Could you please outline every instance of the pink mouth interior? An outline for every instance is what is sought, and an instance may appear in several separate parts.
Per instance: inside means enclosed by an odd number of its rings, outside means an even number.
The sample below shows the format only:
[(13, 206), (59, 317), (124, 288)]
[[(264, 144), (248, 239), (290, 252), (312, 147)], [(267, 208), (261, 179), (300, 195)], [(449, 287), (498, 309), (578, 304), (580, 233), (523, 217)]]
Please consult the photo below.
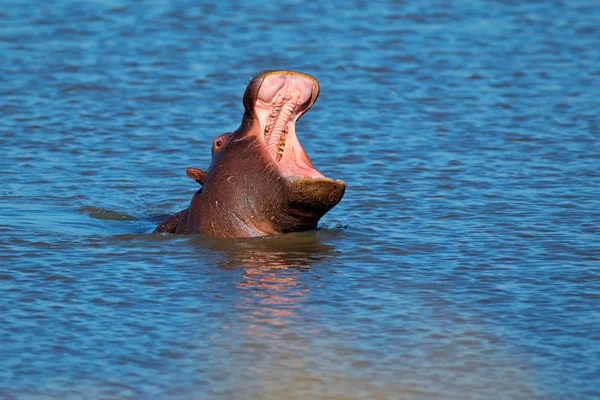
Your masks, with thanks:
[(287, 177), (295, 176), (305, 178), (325, 178), (314, 166), (295, 135), (295, 121), (312, 105), (313, 97), (313, 91), (317, 90), (315, 83), (308, 77), (292, 74), (271, 74), (264, 78), (255, 101), (255, 112), (260, 122), (260, 127), (267, 151), (276, 164), (282, 176)]

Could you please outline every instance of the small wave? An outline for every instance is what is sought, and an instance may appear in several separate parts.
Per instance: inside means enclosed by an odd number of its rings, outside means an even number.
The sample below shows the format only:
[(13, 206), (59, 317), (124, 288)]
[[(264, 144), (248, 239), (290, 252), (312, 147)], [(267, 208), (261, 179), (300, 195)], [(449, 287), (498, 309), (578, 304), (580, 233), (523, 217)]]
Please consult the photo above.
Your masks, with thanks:
[(107, 220), (139, 220), (132, 216), (114, 211), (106, 209), (96, 207), (92, 206), (83, 206), (78, 209), (79, 212), (86, 213), (92, 218), (96, 219)]

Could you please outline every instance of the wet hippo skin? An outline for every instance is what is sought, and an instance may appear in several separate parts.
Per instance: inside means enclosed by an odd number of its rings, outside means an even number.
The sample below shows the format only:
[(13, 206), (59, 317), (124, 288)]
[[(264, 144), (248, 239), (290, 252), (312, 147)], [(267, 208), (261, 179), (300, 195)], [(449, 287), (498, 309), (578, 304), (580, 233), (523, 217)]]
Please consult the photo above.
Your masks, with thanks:
[(247, 237), (269, 235), (314, 229), (322, 216), (340, 202), (346, 189), (343, 181), (328, 179), (315, 168), (296, 136), (295, 123), (315, 102), (319, 93), (319, 85), (313, 77), (300, 73), (288, 71), (272, 71), (262, 73), (254, 77), (246, 89), (243, 98), (245, 110), (240, 127), (233, 132), (220, 135), (213, 142), (212, 149), (213, 159), (206, 172), (196, 168), (188, 168), (185, 174), (203, 186), (193, 197), (188, 208), (172, 216), (158, 226), (154, 232), (184, 233), (199, 233), (218, 238)]

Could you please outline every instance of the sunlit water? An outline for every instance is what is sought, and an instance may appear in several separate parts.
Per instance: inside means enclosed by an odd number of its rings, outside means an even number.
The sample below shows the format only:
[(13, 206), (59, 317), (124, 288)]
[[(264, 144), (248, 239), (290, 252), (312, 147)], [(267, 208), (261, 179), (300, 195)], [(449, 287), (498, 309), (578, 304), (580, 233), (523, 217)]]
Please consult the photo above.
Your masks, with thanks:
[[(338, 3), (286, 1), (254, 9), (251, 2), (85, 2), (4, 0), (0, 14), (0, 399), (202, 398), (531, 399), (600, 399), (600, 6), (598, 2), (447, 1)], [(262, 70), (281, 68), (307, 72), (321, 81), (321, 95), (313, 109), (298, 122), (298, 136), (315, 164), (326, 175), (347, 182), (345, 199), (321, 220), (319, 231), (265, 238), (219, 241), (200, 236), (151, 235), (155, 216), (185, 209), (198, 184), (185, 177), (185, 167), (208, 167), (212, 138), (237, 127), (242, 115), (241, 95), (251, 77)]]

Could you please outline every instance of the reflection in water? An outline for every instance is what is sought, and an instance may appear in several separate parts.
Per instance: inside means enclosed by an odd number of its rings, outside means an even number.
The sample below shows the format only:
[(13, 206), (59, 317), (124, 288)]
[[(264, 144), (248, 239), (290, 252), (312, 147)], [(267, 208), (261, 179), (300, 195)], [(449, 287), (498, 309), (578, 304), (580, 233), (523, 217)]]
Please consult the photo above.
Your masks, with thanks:
[[(226, 346), (231, 348), (238, 366), (235, 375), (241, 383), (229, 382), (234, 393), (253, 391), (261, 398), (287, 398), (292, 393), (302, 393), (304, 397), (330, 392), (332, 399), (355, 395), (359, 398), (433, 397), (433, 393), (415, 390), (415, 381), (425, 387), (430, 381), (492, 394), (505, 392), (511, 385), (514, 391), (526, 396), (532, 393), (530, 367), (501, 336), (496, 335), (476, 315), (466, 319), (459, 317), (450, 303), (430, 297), (406, 296), (405, 292), (411, 289), (412, 282), (380, 295), (401, 306), (372, 308), (369, 300), (356, 304), (356, 297), (371, 290), (369, 286), (380, 278), (365, 276), (355, 290), (349, 291), (346, 286), (348, 274), (328, 275), (336, 261), (344, 258), (327, 231), (318, 231), (263, 238), (209, 242), (207, 247), (226, 256), (217, 263), (220, 269), (238, 272), (235, 283), (235, 326), (226, 320), (221, 328), (229, 334)], [(439, 375), (440, 368), (457, 374), (482, 372), (482, 383), (456, 379), (445, 381), (445, 375)], [(372, 326), (373, 312), (386, 321), (384, 331)], [(386, 356), (390, 351), (404, 355), (402, 366)], [(384, 342), (381, 346), (364, 346), (355, 344), (367, 340)], [(484, 352), (485, 345), (492, 342), (503, 350)], [(419, 323), (423, 319), (428, 320), (433, 329), (423, 329)], [(338, 317), (349, 315), (355, 320), (349, 324)], [(430, 284), (416, 283), (426, 290)], [(433, 367), (422, 368), (424, 360)]]
[(220, 268), (231, 269), (242, 267), (244, 271), (244, 275), (248, 281), (244, 284), (268, 285), (269, 279), (264, 281), (259, 278), (264, 275), (272, 277), (277, 275), (274, 271), (286, 270), (291, 268), (300, 271), (310, 268), (313, 263), (322, 261), (337, 254), (333, 245), (323, 243), (317, 231), (305, 232), (288, 234), (270, 237), (227, 240), (216, 241), (210, 244), (211, 250), (223, 250), (227, 255), (227, 259), (218, 264)]
[(263, 337), (273, 335), (272, 327), (277, 327), (278, 331), (286, 327), (286, 322), (295, 318), (295, 313), (307, 299), (309, 288), (300, 281), (300, 275), (309, 271), (312, 265), (336, 255), (334, 246), (321, 242), (318, 232), (305, 232), (262, 238), (236, 240), (234, 246), (226, 250), (227, 258), (219, 267), (227, 269), (241, 269), (241, 278), (236, 287), (240, 289), (242, 316), (248, 323), (246, 330), (248, 335)]
[[(236, 305), (238, 320), (236, 340), (238, 361), (247, 360), (240, 375), (249, 377), (240, 388), (234, 388), (233, 393), (253, 391), (261, 398), (287, 398), (292, 393), (306, 393), (307, 387), (319, 388), (322, 383), (322, 372), (317, 366), (329, 363), (326, 356), (319, 352), (314, 340), (328, 335), (324, 331), (320, 313), (314, 311), (315, 297), (320, 297), (319, 290), (322, 286), (314, 283), (321, 280), (322, 268), (327, 268), (327, 273), (332, 272), (331, 262), (340, 255), (334, 246), (323, 242), (323, 231), (281, 235), (274, 237), (215, 242), (212, 250), (223, 250), (227, 256), (218, 267), (241, 272), (236, 283), (238, 301)], [(343, 377), (345, 373), (341, 372), (336, 376)]]

